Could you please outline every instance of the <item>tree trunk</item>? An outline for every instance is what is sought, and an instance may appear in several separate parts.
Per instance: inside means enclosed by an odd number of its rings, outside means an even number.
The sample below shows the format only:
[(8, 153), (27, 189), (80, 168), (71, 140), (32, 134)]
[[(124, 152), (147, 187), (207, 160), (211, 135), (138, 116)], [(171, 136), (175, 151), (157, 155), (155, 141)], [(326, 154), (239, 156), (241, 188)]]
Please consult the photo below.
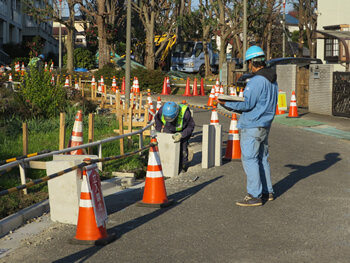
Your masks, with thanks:
[(72, 74), (74, 70), (74, 34), (74, 30), (69, 28), (68, 27), (66, 48), (67, 52), (67, 72), (70, 74)]
[(207, 41), (204, 41), (203, 43), (203, 47), (205, 58), (205, 75), (206, 77), (210, 75), (211, 72), (210, 67), (210, 62), (208, 50), (208, 45)]
[(304, 24), (304, 11), (303, 13), (304, 5), (304, 0), (299, 0), (299, 11), (298, 15), (299, 23), (299, 31), (298, 48), (298, 55), (299, 57), (303, 57), (303, 46), (304, 40), (303, 42)]
[(102, 15), (104, 12), (105, 4), (103, 0), (99, 0), (98, 3), (98, 16), (96, 17), (98, 30), (98, 36), (99, 42), (98, 40), (99, 58), (99, 69), (102, 69), (104, 65), (106, 65), (109, 61), (109, 49), (108, 49), (106, 33), (105, 27), (105, 23), (104, 19)]
[[(145, 59), (145, 64), (146, 68), (150, 70), (154, 70), (155, 66), (155, 59), (154, 40), (154, 35), (155, 15), (154, 8), (152, 8), (150, 12), (150, 16), (147, 25), (145, 26), (146, 32), (146, 40)], [(151, 3), (151, 7), (154, 7), (154, 0), (152, 0)], [(147, 16), (146, 12), (144, 15)]]
[(226, 60), (226, 37), (221, 35), (220, 40), (220, 44), (219, 61), (219, 72), (222, 68), (223, 64)]

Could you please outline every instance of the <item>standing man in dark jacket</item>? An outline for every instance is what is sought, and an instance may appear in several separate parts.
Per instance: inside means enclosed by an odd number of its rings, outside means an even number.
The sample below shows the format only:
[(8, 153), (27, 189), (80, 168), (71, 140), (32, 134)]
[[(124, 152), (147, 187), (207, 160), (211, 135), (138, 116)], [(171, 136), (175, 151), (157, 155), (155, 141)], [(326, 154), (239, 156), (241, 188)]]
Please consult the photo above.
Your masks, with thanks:
[(172, 138), (174, 139), (174, 142), (180, 142), (180, 164), (179, 166), (180, 172), (186, 172), (188, 168), (188, 142), (191, 136), (195, 126), (195, 123), (193, 119), (190, 111), (187, 105), (181, 104), (177, 104), (174, 102), (166, 102), (159, 110), (155, 116), (155, 127), (158, 132), (162, 132), (169, 133), (173, 134)]
[(271, 125), (275, 115), (278, 95), (277, 77), (275, 71), (271, 69), (265, 68), (265, 55), (262, 49), (257, 46), (252, 46), (246, 52), (246, 59), (249, 69), (254, 75), (249, 81), (244, 91), (244, 102), (229, 102), (219, 101), (219, 103), (230, 109), (237, 111), (242, 112), (238, 122), (237, 127), (240, 131), (240, 140), (242, 155), (242, 164), (247, 177), (247, 194), (243, 201), (235, 203), (239, 206), (258, 206), (262, 205), (262, 199), (270, 200), (274, 200), (270, 172), (270, 166), (268, 160), (268, 137)]

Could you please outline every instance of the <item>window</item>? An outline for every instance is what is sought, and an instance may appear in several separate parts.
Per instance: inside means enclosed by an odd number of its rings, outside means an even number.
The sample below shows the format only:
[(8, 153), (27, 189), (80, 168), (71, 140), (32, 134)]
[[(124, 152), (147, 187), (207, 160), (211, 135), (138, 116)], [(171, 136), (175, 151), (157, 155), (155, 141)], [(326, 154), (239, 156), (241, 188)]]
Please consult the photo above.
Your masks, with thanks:
[(325, 39), (325, 46), (324, 53), (325, 51), (325, 56), (324, 56), (326, 61), (335, 62), (337, 62), (339, 57), (339, 43), (337, 39)]

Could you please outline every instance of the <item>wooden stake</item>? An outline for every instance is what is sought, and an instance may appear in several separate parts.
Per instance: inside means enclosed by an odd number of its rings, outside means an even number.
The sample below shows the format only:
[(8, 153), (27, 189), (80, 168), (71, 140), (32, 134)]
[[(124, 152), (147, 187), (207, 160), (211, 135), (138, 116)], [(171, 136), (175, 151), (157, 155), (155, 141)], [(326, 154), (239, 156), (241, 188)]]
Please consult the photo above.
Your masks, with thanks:
[(60, 120), (59, 137), (59, 150), (63, 150), (65, 147), (65, 114), (66, 113), (62, 112), (60, 114)]
[[(89, 124), (88, 137), (88, 141), (89, 143), (94, 141), (94, 114), (90, 113), (89, 116)], [(88, 153), (89, 155), (93, 154), (93, 150), (92, 147), (89, 147), (88, 149)]]
[(23, 138), (22, 136), (23, 142), (23, 155), (27, 155), (28, 153), (28, 130), (27, 123), (22, 123), (22, 130)]

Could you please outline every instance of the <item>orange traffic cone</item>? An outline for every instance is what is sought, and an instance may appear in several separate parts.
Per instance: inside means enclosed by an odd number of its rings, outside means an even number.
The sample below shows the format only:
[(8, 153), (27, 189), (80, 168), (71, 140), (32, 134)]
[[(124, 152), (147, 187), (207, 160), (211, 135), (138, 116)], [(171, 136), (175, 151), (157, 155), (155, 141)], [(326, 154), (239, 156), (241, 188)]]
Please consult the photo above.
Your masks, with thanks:
[(244, 95), (243, 92), (244, 94), (243, 88), (241, 88), (239, 93), (239, 97), (244, 97)]
[(193, 94), (192, 92), (193, 96), (199, 96), (197, 86), (197, 78), (195, 78), (193, 84)]
[(123, 94), (124, 96), (125, 92), (125, 77), (123, 77), (121, 88), (121, 94)]
[(230, 128), (228, 136), (226, 151), (224, 158), (224, 159), (231, 160), (240, 160), (241, 158), (241, 150), (240, 145), (239, 132), (237, 128), (237, 117), (235, 113), (232, 116), (230, 124)]
[(234, 87), (230, 87), (230, 96), (236, 96), (236, 93)]
[(106, 245), (116, 238), (116, 234), (108, 235), (106, 229), (107, 217), (107, 212), (102, 192), (100, 178), (96, 164), (84, 167), (81, 188), (79, 210), (76, 233), (75, 237), (70, 241), (75, 244), (98, 245)]
[(157, 98), (156, 113), (157, 113), (161, 107), (162, 105), (161, 98), (159, 97)]
[(219, 123), (218, 114), (216, 110), (216, 106), (213, 106), (212, 112), (211, 116), (210, 125), (219, 125)]
[(54, 68), (54, 62), (52, 62), (50, 68), (50, 72), (52, 72)]
[(275, 115), (280, 115), (285, 114), (285, 111), (283, 110), (279, 110), (278, 103), (277, 103), (276, 107), (276, 111)]
[[(162, 168), (158, 151), (158, 146), (154, 145), (149, 149), (149, 156), (145, 183), (143, 197), (142, 201), (137, 204), (138, 206), (155, 207), (159, 208), (166, 207), (172, 204), (173, 202), (172, 200), (168, 200), (167, 196)], [(157, 140), (153, 137), (150, 142), (156, 144)]]
[[(153, 113), (155, 114), (156, 112), (154, 109), (152, 99), (150, 95), (150, 89), (148, 89), (148, 95), (147, 99), (149, 107), (149, 110)], [(149, 120), (150, 122), (153, 118), (153, 116), (150, 112), (149, 114)]]
[(64, 88), (65, 87), (70, 87), (68, 75), (65, 80)]
[(167, 85), (167, 79), (165, 76), (163, 83), (163, 89), (161, 95), (169, 95)]
[(136, 76), (135, 78), (134, 93), (139, 94), (140, 94), (140, 89), (138, 79)]
[(204, 80), (205, 79), (201, 78), (200, 91), (200, 96), (205, 96), (204, 85)]
[(13, 73), (9, 73), (9, 82), (12, 82), (13, 81), (12, 74)]
[(45, 62), (44, 71), (46, 72), (48, 70), (48, 66), (47, 62)]
[(168, 76), (167, 78), (167, 91), (170, 96), (171, 93), (170, 79)]
[(96, 81), (94, 75), (92, 78), (91, 84), (92, 88), (94, 88), (95, 90), (96, 86)]
[[(78, 111), (75, 117), (75, 120), (71, 137), (69, 142), (68, 147), (73, 147), (78, 146), (83, 144), (83, 121), (82, 110), (78, 110)], [(84, 154), (83, 149), (78, 149), (80, 150), (75, 150), (68, 153), (66, 154), (75, 155), (82, 155)]]
[(290, 104), (289, 113), (287, 117), (288, 118), (298, 118), (299, 116), (298, 114), (296, 100), (295, 91), (292, 91), (292, 94)]
[(115, 92), (116, 92), (116, 88), (117, 86), (115, 76), (113, 76), (112, 85), (112, 91)]
[(52, 73), (51, 84), (54, 85), (55, 85), (55, 79), (53, 74)]
[(191, 95), (190, 80), (188, 76), (186, 83), (185, 94), (184, 92), (183, 96), (193, 96)]
[(22, 61), (21, 72), (22, 77), (23, 76), (26, 70), (25, 71), (25, 66), (23, 62)]
[(222, 95), (224, 94), (224, 89), (222, 85), (221, 85), (219, 90), (219, 94)]
[(213, 86), (211, 90), (211, 92), (209, 96), (208, 103), (207, 101), (207, 106), (213, 106), (213, 103), (215, 99), (215, 87)]
[(104, 79), (102, 75), (101, 76), (100, 82), (101, 88), (101, 92), (104, 93), (105, 92)]
[(15, 65), (15, 72), (19, 72), (20, 70), (20, 65), (18, 61)]

